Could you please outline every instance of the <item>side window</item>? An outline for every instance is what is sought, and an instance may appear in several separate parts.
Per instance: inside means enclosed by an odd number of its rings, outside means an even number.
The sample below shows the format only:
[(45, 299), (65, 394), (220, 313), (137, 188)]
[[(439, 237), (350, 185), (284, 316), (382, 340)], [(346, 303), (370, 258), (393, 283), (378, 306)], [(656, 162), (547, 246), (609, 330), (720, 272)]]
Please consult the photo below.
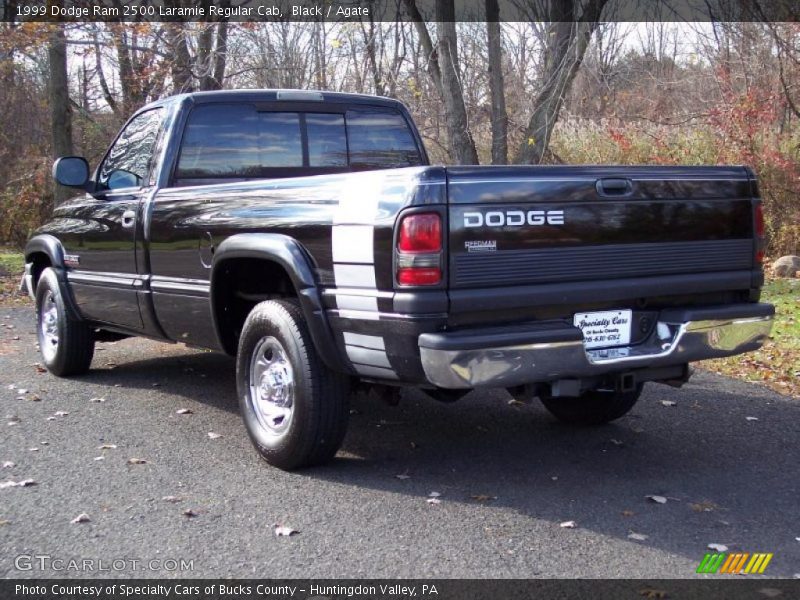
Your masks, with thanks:
[(142, 186), (146, 180), (152, 165), (153, 156), (163, 117), (163, 109), (154, 109), (141, 114), (134, 118), (125, 128), (114, 143), (100, 167), (98, 178), (98, 187), (102, 190), (110, 190)]
[(212, 104), (195, 107), (191, 112), (185, 131), (175, 177), (182, 179), (244, 178), (265, 176), (265, 169), (304, 166), (299, 113), (281, 112), (258, 112), (253, 104)]
[(417, 145), (405, 120), (399, 113), (392, 111), (360, 111), (352, 110), (347, 112), (347, 129), (350, 157), (350, 166), (357, 168), (384, 168), (414, 166), (423, 164)]

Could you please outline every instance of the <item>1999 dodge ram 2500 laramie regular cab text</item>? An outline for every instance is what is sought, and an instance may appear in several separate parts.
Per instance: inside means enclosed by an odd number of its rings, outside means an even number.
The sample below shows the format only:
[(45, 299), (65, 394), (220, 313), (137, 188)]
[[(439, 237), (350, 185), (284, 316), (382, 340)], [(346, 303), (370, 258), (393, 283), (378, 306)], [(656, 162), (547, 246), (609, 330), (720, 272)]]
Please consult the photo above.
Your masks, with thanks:
[(402, 385), (420, 386), (436, 399), (452, 401), (473, 388), (502, 387), (518, 398), (538, 396), (551, 413), (566, 422), (603, 423), (626, 414), (649, 381), (679, 385), (689, 378), (689, 362), (758, 349), (770, 332), (774, 308), (760, 302), (763, 222), (756, 179), (745, 167), (430, 167), (420, 137), (403, 105), (391, 99), (334, 93), (283, 90), (194, 93), (172, 97), (142, 108), (125, 125), (92, 176), (84, 158), (64, 157), (54, 163), (56, 181), (82, 190), (81, 195), (55, 208), (53, 219), (35, 233), (26, 246), (25, 286), (36, 301), (39, 341), (45, 366), (60, 377), (88, 371), (96, 340), (137, 335), (222, 351), (236, 356), (237, 389), (243, 419), (252, 441), (266, 461), (285, 469), (323, 462), (335, 455), (346, 429), (351, 385), (375, 385), (383, 393)]

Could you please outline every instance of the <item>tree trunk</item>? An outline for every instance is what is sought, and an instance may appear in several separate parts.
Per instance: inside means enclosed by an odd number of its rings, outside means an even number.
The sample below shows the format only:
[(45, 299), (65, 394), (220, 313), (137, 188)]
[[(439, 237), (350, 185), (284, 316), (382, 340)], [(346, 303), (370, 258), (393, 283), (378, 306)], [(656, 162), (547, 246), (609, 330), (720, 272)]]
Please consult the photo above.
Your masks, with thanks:
[[(73, 154), (72, 129), (72, 114), (68, 84), (66, 40), (63, 25), (55, 25), (50, 36), (48, 44), (49, 76), (48, 88), (51, 117), (52, 147), (52, 156), (56, 158)], [(70, 194), (70, 189), (55, 185), (55, 202), (66, 199)]]
[(167, 44), (172, 54), (172, 59), (170, 67), (172, 82), (173, 93), (181, 93), (193, 91), (194, 86), (193, 75), (191, 67), (191, 61), (186, 36), (185, 23), (181, 22), (171, 22), (165, 24)]
[(546, 151), (565, 96), (568, 92), (582, 61), (603, 8), (607, 0), (590, 0), (584, 10), (581, 21), (575, 21), (575, 7), (572, 1), (550, 4), (550, 22), (545, 39), (543, 85), (535, 101), (533, 113), (529, 121), (516, 162), (522, 164), (537, 164), (542, 162)]
[(216, 87), (215, 89), (223, 89), (227, 60), (228, 23), (229, 22), (223, 20), (217, 26), (217, 33), (214, 68), (213, 76)]
[(504, 81), (502, 66), (502, 45), (501, 30), (499, 20), (499, 9), (498, 0), (486, 0), (486, 7), (489, 85), (491, 98), (492, 164), (503, 165), (508, 163), (508, 142), (507, 138), (508, 120), (505, 98)]
[(437, 46), (437, 53), (439, 68), (441, 75), (441, 90), (448, 132), (450, 154), (456, 164), (478, 164), (477, 152), (469, 128), (458, 66), (458, 51), (454, 4), (453, 0), (436, 0), (436, 13), (438, 37)]

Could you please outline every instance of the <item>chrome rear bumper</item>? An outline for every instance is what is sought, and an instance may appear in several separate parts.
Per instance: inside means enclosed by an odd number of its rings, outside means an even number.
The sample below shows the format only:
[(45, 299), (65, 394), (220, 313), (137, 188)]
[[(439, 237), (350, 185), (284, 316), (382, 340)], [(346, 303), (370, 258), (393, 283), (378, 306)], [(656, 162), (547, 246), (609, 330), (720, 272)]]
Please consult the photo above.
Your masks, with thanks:
[(463, 389), (479, 387), (510, 387), (524, 384), (594, 376), (635, 369), (678, 365), (700, 360), (730, 356), (758, 349), (769, 336), (775, 308), (768, 304), (742, 304), (729, 306), (662, 311), (657, 325), (650, 337), (641, 344), (607, 349), (585, 350), (580, 329), (565, 323), (559, 326), (535, 324), (515, 330), (498, 328), (468, 332), (420, 334), (419, 343), (423, 369), (429, 381), (440, 388)]

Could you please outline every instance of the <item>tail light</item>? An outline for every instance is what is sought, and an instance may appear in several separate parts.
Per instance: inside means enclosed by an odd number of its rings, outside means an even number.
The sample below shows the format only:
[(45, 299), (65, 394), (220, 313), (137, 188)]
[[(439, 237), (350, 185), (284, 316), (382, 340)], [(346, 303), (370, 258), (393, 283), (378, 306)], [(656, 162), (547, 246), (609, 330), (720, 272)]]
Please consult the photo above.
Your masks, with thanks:
[(422, 286), (439, 284), (442, 280), (441, 258), (442, 242), (442, 224), (440, 215), (436, 213), (417, 213), (403, 217), (399, 226), (396, 251), (396, 277), (398, 284), (406, 286)]
[(765, 225), (762, 204), (759, 202), (755, 204), (754, 211), (754, 222), (755, 244), (755, 260), (757, 264), (762, 264), (764, 259), (765, 235)]

